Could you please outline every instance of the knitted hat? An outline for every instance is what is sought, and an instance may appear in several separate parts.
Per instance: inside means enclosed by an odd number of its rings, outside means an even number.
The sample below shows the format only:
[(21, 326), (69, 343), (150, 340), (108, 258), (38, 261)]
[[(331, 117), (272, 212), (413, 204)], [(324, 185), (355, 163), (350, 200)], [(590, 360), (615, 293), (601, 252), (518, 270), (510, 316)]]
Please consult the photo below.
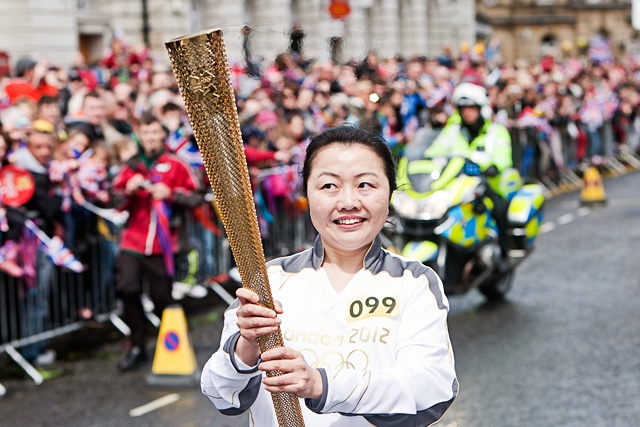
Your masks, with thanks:
[(277, 114), (271, 110), (264, 110), (257, 114), (255, 120), (255, 124), (260, 125), (278, 125), (279, 121)]
[(32, 58), (28, 57), (21, 57), (17, 62), (15, 68), (15, 70), (16, 76), (21, 77), (30, 69), (34, 68), (36, 64), (36, 63)]

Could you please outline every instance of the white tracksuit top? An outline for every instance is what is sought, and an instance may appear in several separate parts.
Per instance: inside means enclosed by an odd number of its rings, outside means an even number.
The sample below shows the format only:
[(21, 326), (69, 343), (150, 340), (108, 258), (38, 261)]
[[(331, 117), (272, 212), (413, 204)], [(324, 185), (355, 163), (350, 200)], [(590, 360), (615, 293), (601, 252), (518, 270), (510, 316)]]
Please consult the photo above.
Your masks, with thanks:
[[(390, 253), (382, 248), (378, 238), (374, 241), (365, 258), (363, 267), (340, 293), (336, 293), (322, 267), (323, 248), (319, 237), (313, 247), (303, 252), (271, 261), (268, 265), (269, 280), (274, 299), (282, 302), (283, 310), (281, 328), (285, 345), (301, 352), (311, 366), (319, 369), (323, 377), (324, 391), (320, 400), (300, 399), (305, 427), (374, 426), (426, 426), (438, 421), (456, 397), (458, 390), (453, 354), (447, 328), (448, 303), (441, 281), (434, 271), (420, 263)], [(223, 414), (234, 415), (250, 410), (250, 425), (260, 427), (279, 427), (270, 394), (264, 390), (260, 381), (263, 374), (254, 367), (247, 366), (234, 357), (235, 344), (239, 336), (235, 313), (239, 305), (237, 300), (226, 311), (220, 347), (204, 366), (201, 381), (202, 391)]]

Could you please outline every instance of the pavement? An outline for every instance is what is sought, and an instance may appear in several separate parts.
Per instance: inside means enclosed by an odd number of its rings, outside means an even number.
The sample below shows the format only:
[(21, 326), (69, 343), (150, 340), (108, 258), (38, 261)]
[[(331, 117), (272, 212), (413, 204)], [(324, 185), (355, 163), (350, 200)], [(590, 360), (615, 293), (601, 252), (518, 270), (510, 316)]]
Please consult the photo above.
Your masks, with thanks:
[[(125, 336), (111, 323), (87, 321), (82, 329), (51, 340), (49, 346), (57, 352), (57, 359), (52, 363), (39, 369), (46, 379), (42, 385), (37, 385), (4, 353), (0, 355), (0, 382), (6, 389), (6, 395), (0, 398), (0, 425), (51, 426), (151, 426), (164, 425), (233, 427), (247, 424), (244, 418), (222, 417), (206, 401), (196, 386), (178, 394), (168, 389), (155, 390), (147, 385), (146, 378), (151, 368), (151, 360), (138, 371), (122, 374), (116, 368), (117, 362), (124, 353)], [(188, 328), (198, 366), (202, 366), (218, 346), (223, 313), (228, 305), (228, 296), (234, 294), (235, 282), (227, 281), (218, 289), (226, 298), (221, 297), (211, 289), (203, 299), (186, 297), (181, 301), (188, 320)], [(470, 358), (466, 361), (464, 343), (477, 341), (473, 334), (478, 327), (473, 319), (479, 316), (490, 317), (494, 315), (475, 309), (478, 297), (472, 295), (463, 299), (454, 299), (452, 314), (452, 336), (459, 352), (461, 373), (472, 363), (489, 363), (495, 359), (494, 353), (487, 350), (486, 358)], [(462, 395), (455, 411), (444, 421), (444, 426), (482, 426), (478, 420), (471, 422), (470, 414), (477, 410), (475, 401), (467, 402)], [(624, 175), (640, 166), (632, 161), (599, 166), (603, 178)], [(545, 184), (551, 198), (580, 189), (581, 182), (566, 178), (558, 184), (552, 182)], [(519, 302), (539, 306), (526, 298), (549, 298), (556, 289), (550, 287), (547, 297), (539, 293), (539, 287), (529, 293), (517, 289), (513, 297), (521, 298)], [(497, 325), (501, 325), (515, 308), (521, 310), (529, 306), (518, 307), (517, 303), (490, 309), (491, 314), (495, 311)], [(550, 265), (551, 260), (541, 260), (538, 266), (534, 258), (521, 272), (521, 281), (526, 278), (527, 270), (532, 278), (537, 276), (541, 265)], [(480, 369), (469, 369), (468, 375), (479, 375), (467, 387), (483, 387), (483, 373), (489, 368), (485, 366)], [(167, 404), (167, 409), (138, 416), (136, 411), (144, 412), (151, 401), (156, 405)], [(150, 321), (148, 348), (154, 355), (157, 331)], [(468, 390), (466, 396), (482, 396), (484, 392)], [(501, 363), (495, 366), (496, 374), (509, 367)], [(515, 385), (503, 383), (503, 387), (494, 387), (496, 392)], [(514, 343), (512, 335), (505, 343), (505, 349)], [(567, 315), (578, 316), (582, 312), (567, 310)], [(575, 300), (575, 294), (567, 295), (566, 301)], [(469, 354), (478, 354), (477, 349), (467, 349)], [(597, 337), (603, 344), (607, 335)], [(558, 303), (564, 307), (571, 307), (568, 302)], [(563, 207), (563, 197), (559, 197), (558, 204)], [(509, 425), (488, 422), (483, 425)], [(171, 399), (181, 399), (179, 403), (170, 402)], [(562, 268), (553, 274), (562, 275)], [(490, 341), (487, 349), (496, 344)], [(522, 328), (518, 328), (516, 336), (522, 332)], [(488, 420), (497, 418), (487, 414)], [(530, 346), (531, 342), (519, 344)]]
[[(113, 322), (105, 321), (86, 320), (80, 329), (49, 340), (49, 349), (41, 363), (34, 363), (34, 367), (46, 380), (61, 377), (71, 370), (74, 362), (91, 358), (113, 361), (114, 370), (119, 359), (124, 355), (126, 338)], [(208, 286), (205, 293), (199, 292), (195, 298), (185, 294), (179, 302), (188, 320), (188, 332), (195, 347), (201, 342), (212, 343), (207, 329), (219, 323), (236, 286), (235, 282), (229, 280), (221, 284), (215, 284), (216, 291)], [(0, 353), (0, 384), (10, 391), (13, 386), (25, 380), (31, 380), (23, 370), (10, 357), (7, 353)], [(152, 321), (159, 321), (151, 316), (148, 326), (148, 336), (147, 347), (151, 360), (155, 351), (155, 339), (159, 331)], [(147, 364), (146, 368), (150, 368), (152, 360)]]

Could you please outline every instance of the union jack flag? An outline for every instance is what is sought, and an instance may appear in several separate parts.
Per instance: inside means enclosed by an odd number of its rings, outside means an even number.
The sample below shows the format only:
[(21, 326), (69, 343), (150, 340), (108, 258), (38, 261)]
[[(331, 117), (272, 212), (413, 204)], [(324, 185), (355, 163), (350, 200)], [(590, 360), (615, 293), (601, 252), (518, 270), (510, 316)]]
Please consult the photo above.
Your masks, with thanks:
[(602, 112), (598, 104), (593, 102), (587, 102), (579, 111), (580, 120), (586, 125), (590, 127), (591, 129), (595, 129), (603, 125), (604, 119)]
[(43, 246), (45, 246), (48, 255), (54, 264), (68, 269), (79, 274), (84, 271), (84, 266), (78, 261), (70, 250), (65, 246), (63, 242), (58, 236), (54, 236), (48, 243), (41, 242)]
[(185, 127), (181, 127), (178, 129), (170, 133), (165, 141), (165, 146), (172, 152), (184, 161), (188, 163), (195, 169), (199, 169), (203, 164), (202, 156), (196, 144), (191, 141), (190, 132)]
[(28, 219), (25, 222), (25, 226), (36, 235), (43, 247), (54, 264), (68, 269), (77, 273), (84, 271), (84, 267), (76, 258), (73, 254), (64, 244), (58, 236), (51, 238), (32, 221)]
[(589, 58), (593, 61), (600, 63), (606, 63), (613, 62), (613, 56), (611, 48), (611, 44), (609, 40), (600, 34), (597, 34), (591, 37), (589, 45)]

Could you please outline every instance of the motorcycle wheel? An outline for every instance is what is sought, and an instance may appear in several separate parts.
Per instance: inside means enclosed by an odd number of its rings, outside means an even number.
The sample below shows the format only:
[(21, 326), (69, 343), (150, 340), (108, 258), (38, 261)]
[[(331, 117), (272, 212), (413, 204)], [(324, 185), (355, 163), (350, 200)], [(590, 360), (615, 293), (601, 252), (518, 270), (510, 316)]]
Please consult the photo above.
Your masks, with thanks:
[(515, 272), (513, 268), (505, 272), (491, 277), (481, 285), (480, 285), (478, 289), (489, 301), (503, 301), (506, 295), (512, 288)]

